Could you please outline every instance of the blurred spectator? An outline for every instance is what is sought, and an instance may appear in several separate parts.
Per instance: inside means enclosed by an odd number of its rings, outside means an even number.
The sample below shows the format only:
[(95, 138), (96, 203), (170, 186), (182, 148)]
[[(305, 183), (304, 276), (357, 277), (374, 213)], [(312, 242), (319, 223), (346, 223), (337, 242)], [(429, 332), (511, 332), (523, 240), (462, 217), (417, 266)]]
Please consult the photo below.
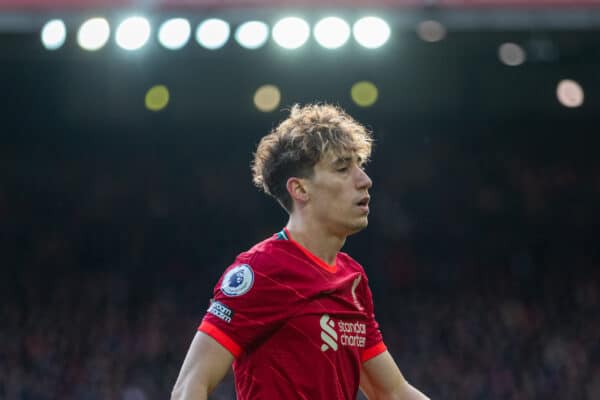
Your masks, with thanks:
[[(474, 142), (476, 151), (436, 137), (401, 150), (411, 154), (397, 173), (389, 167), (403, 152), (382, 150), (371, 172), (375, 179), (372, 225), (347, 244), (369, 272), (385, 341), (410, 381), (436, 399), (504, 400), (571, 399), (597, 400), (600, 396), (600, 268), (593, 230), (598, 221), (599, 166), (590, 161), (562, 159), (538, 160), (533, 152)], [(208, 297), (223, 268), (246, 246), (277, 230), (283, 214), (254, 191), (245, 173), (245, 158), (237, 165), (215, 167), (210, 160), (183, 160), (178, 167), (169, 159), (137, 158), (38, 160), (35, 167), (16, 156), (3, 173), (0, 190), (0, 264), (0, 398), (9, 400), (82, 399), (154, 400), (168, 398), (188, 346), (208, 304)], [(211, 398), (228, 399), (235, 397), (230, 374)]]

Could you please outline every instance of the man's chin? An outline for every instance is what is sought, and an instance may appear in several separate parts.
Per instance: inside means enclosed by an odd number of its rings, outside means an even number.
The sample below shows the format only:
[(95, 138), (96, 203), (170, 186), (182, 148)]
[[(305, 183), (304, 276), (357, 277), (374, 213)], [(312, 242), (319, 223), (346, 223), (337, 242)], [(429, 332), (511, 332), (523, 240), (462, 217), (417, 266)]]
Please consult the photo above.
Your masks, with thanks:
[(358, 221), (350, 227), (350, 231), (349, 235), (357, 233), (364, 229), (368, 226), (368, 218), (365, 216)]

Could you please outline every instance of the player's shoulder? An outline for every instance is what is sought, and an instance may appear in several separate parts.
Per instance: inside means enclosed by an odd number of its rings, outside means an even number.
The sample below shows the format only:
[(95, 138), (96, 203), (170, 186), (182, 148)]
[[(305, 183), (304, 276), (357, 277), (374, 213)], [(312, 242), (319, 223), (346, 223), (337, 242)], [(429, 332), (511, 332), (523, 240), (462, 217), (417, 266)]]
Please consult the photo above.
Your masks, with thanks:
[(281, 259), (287, 256), (289, 250), (286, 247), (288, 244), (286, 240), (282, 240), (278, 235), (280, 234), (276, 234), (256, 244), (249, 249), (239, 254), (236, 258), (235, 263), (245, 263), (251, 265), (253, 269), (267, 271), (281, 264)]
[(272, 263), (269, 262), (269, 258), (264, 256), (265, 253), (270, 251), (272, 238), (268, 238), (254, 245), (248, 250), (238, 254), (235, 259), (225, 270), (215, 288), (215, 290), (219, 290), (224, 294), (231, 297), (235, 297), (240, 296), (248, 292), (255, 284), (257, 276), (261, 276), (270, 275), (269, 271)]
[(354, 270), (363, 274), (365, 274), (365, 272), (363, 266), (356, 260), (348, 254), (344, 252), (339, 252), (337, 258), (337, 264), (339, 265), (343, 264), (347, 269)]

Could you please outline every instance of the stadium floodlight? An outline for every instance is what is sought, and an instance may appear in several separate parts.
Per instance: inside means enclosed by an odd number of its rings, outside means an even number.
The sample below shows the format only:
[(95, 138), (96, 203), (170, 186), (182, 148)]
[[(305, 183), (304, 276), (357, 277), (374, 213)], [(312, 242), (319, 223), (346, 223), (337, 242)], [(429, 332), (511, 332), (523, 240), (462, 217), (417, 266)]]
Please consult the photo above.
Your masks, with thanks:
[(446, 36), (447, 32), (445, 26), (441, 23), (437, 21), (433, 20), (426, 20), (419, 23), (417, 27), (417, 33), (420, 38), (424, 41), (432, 43), (442, 41)]
[(264, 112), (270, 112), (275, 110), (279, 106), (281, 99), (281, 93), (278, 87), (272, 84), (264, 85), (257, 89), (254, 95), (254, 104), (259, 111)]
[(107, 20), (103, 18), (92, 18), (83, 23), (78, 30), (77, 39), (78, 44), (84, 49), (90, 51), (98, 50), (106, 44), (110, 35), (110, 26)]
[(369, 107), (373, 105), (377, 100), (378, 96), (378, 90), (377, 86), (373, 83), (369, 81), (361, 81), (354, 84), (351, 89), (351, 98), (358, 106), (363, 107)]
[(166, 48), (172, 50), (180, 49), (186, 45), (191, 35), (191, 30), (190, 23), (185, 18), (176, 18), (165, 21), (160, 27), (158, 37), (160, 43)]
[(66, 39), (66, 27), (63, 21), (59, 19), (54, 19), (47, 22), (43, 27), (41, 31), (41, 39), (42, 43), (46, 49), (51, 50), (55, 50), (60, 48), (64, 43)]
[(389, 25), (381, 18), (371, 16), (359, 19), (353, 26), (353, 34), (356, 41), (364, 47), (371, 49), (380, 47), (388, 41), (391, 31)]
[(225, 45), (229, 38), (230, 34), (230, 26), (226, 21), (216, 18), (212, 18), (206, 20), (199, 25), (196, 31), (196, 39), (199, 44), (204, 47), (211, 50), (219, 49)]
[(322, 46), (328, 49), (335, 49), (344, 45), (348, 40), (350, 36), (350, 28), (347, 22), (340, 18), (336, 17), (328, 17), (321, 20), (315, 25), (313, 33), (316, 41)]
[(122, 48), (129, 51), (137, 50), (144, 46), (150, 38), (151, 32), (151, 27), (149, 22), (145, 17), (134, 16), (126, 19), (117, 27), (116, 34), (116, 43)]
[(169, 89), (164, 85), (155, 85), (147, 91), (145, 98), (145, 105), (148, 110), (153, 111), (161, 111), (168, 105), (170, 97)]
[(576, 108), (582, 106), (584, 102), (584, 93), (583, 89), (580, 84), (576, 81), (569, 79), (564, 79), (559, 82), (557, 86), (556, 93), (558, 99), (561, 104), (566, 107), (571, 108)]
[(300, 18), (294, 17), (286, 17), (276, 23), (273, 28), (272, 35), (275, 42), (280, 46), (286, 49), (295, 49), (300, 47), (306, 43), (310, 35), (310, 28), (307, 22)]
[(526, 61), (526, 53), (524, 49), (516, 43), (512, 43), (508, 42), (500, 45), (498, 51), (498, 57), (502, 63), (508, 66), (518, 66), (522, 64)]
[(269, 28), (264, 22), (256, 21), (250, 21), (244, 23), (238, 27), (235, 33), (235, 40), (243, 47), (249, 49), (256, 49), (262, 47), (267, 41), (269, 33)]

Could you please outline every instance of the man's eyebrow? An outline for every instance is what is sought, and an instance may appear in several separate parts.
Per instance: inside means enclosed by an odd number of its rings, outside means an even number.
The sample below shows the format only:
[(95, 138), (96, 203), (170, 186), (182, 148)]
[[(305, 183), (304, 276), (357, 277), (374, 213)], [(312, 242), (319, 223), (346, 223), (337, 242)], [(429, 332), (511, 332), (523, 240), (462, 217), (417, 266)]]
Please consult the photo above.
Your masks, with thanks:
[(362, 157), (358, 156), (347, 156), (345, 157), (340, 157), (334, 160), (333, 163), (334, 166), (345, 164), (351, 162), (355, 159), (356, 162), (360, 165), (364, 164), (366, 162), (365, 161)]
[(348, 163), (352, 161), (353, 157), (347, 156), (349, 157), (340, 157), (334, 160), (333, 164), (337, 166), (338, 165), (340, 165)]

